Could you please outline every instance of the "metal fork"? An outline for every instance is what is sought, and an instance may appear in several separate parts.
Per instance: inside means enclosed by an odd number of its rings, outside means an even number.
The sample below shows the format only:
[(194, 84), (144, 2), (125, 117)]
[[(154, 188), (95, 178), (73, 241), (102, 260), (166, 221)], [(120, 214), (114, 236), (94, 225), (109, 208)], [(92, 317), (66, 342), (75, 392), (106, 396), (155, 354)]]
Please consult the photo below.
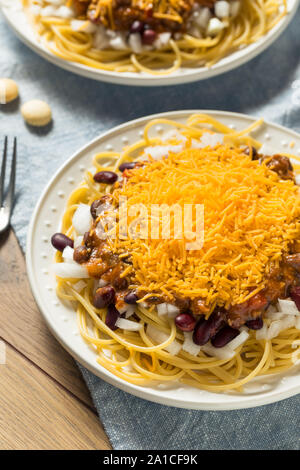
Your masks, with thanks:
[(4, 142), (4, 146), (0, 177), (0, 233), (4, 232), (10, 224), (10, 220), (12, 212), (14, 200), (15, 192), (16, 167), (17, 147), (17, 141), (16, 137), (14, 138), (13, 151), (11, 166), (10, 177), (6, 197), (4, 192), (6, 167), (8, 144), (8, 139), (6, 135)]

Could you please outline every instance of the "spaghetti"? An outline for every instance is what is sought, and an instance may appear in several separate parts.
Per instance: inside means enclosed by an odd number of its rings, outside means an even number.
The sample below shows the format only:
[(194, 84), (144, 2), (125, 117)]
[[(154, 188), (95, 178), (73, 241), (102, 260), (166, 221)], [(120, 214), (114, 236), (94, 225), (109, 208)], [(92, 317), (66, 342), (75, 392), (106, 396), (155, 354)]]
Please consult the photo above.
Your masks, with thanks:
[[(62, 299), (76, 304), (79, 328), (83, 338), (94, 348), (99, 364), (127, 382), (142, 385), (177, 381), (214, 392), (241, 391), (244, 385), (258, 375), (276, 374), (292, 367), (297, 358), (296, 346), (300, 344), (299, 302), (300, 298), (299, 279), (300, 262), (298, 241), (300, 230), (300, 198), (289, 158), (283, 155), (265, 156), (259, 153), (261, 144), (249, 135), (263, 122), (259, 121), (243, 131), (235, 131), (206, 115), (191, 115), (185, 125), (164, 119), (152, 120), (145, 126), (143, 139), (127, 147), (122, 153), (104, 152), (94, 157), (95, 174), (86, 173), (85, 181), (71, 194), (62, 221), (62, 233), (53, 235), (52, 242), (56, 249), (57, 294)], [(134, 205), (177, 203), (180, 207), (187, 203), (202, 202), (205, 206), (205, 229), (204, 246), (188, 252), (184, 239), (174, 236), (175, 229), (171, 229), (170, 238), (151, 238), (148, 231), (141, 233), (143, 223), (139, 220), (137, 236), (121, 234), (121, 211), (110, 224), (125, 195), (128, 214)], [(153, 126), (170, 126), (175, 129), (163, 137), (150, 137)], [(117, 180), (118, 168), (122, 170), (122, 177)], [(131, 213), (128, 222), (129, 228), (134, 218)], [(145, 219), (153, 219), (153, 214), (148, 212)]]
[(101, 70), (120, 72), (144, 72), (155, 75), (169, 74), (182, 67), (210, 67), (226, 56), (257, 41), (265, 35), (285, 16), (287, 11), (286, 0), (230, 0), (226, 1), (186, 0), (163, 1), (133, 0), (61, 0), (61, 7), (57, 1), (54, 6), (50, 0), (23, 0), (24, 6), (35, 26), (38, 33), (52, 53), (63, 59)]

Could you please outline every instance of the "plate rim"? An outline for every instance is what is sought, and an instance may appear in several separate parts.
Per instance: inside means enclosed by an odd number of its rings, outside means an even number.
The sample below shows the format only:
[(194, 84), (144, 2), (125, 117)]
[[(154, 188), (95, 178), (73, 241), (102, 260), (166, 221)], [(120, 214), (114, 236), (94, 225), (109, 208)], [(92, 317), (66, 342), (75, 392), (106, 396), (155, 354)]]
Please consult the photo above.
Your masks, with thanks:
[[(121, 134), (125, 130), (140, 126), (150, 120), (160, 118), (185, 118), (191, 114), (200, 113), (209, 114), (213, 116), (216, 114), (224, 116), (256, 121), (257, 117), (250, 115), (226, 111), (193, 109), (195, 110), (183, 110), (152, 114), (123, 123), (99, 134), (99, 135), (76, 151), (59, 167), (43, 190), (36, 204), (29, 223), (26, 241), (26, 264), (27, 272), (32, 293), (43, 318), (51, 332), (61, 345), (67, 350), (70, 355), (91, 372), (110, 384), (139, 398), (145, 399), (152, 402), (174, 407), (189, 409), (224, 411), (226, 410), (245, 409), (270, 404), (297, 395), (300, 391), (300, 372), (299, 375), (299, 383), (284, 391), (276, 391), (267, 392), (261, 396), (249, 395), (247, 400), (239, 403), (239, 396), (235, 401), (229, 402), (215, 402), (214, 404), (193, 401), (187, 402), (178, 398), (165, 397), (158, 394), (153, 394), (152, 390), (146, 389), (148, 387), (136, 389), (134, 384), (128, 383), (116, 376), (110, 377), (104, 368), (100, 368), (95, 359), (95, 363), (91, 363), (82, 358), (73, 347), (68, 345), (62, 334), (54, 327), (53, 323), (44, 310), (41, 296), (39, 294), (38, 286), (35, 282), (33, 265), (32, 242), (34, 235), (34, 229), (40, 209), (48, 193), (58, 177), (71, 165), (80, 159), (81, 155), (91, 150), (95, 145), (99, 145), (101, 141), (110, 137), (116, 134)], [(277, 129), (292, 137), (300, 138), (300, 134), (279, 124), (264, 120), (264, 125)]]
[[(244, 48), (229, 55), (213, 66), (209, 69), (205, 68), (192, 68), (185, 74), (179, 74), (160, 76), (147, 76), (143, 75), (131, 76), (125, 75), (115, 72), (91, 68), (78, 63), (66, 61), (63, 59), (54, 55), (40, 44), (37, 40), (32, 40), (22, 33), (11, 19), (8, 11), (10, 7), (5, 6), (0, 0), (0, 9), (7, 23), (16, 35), (23, 43), (40, 56), (52, 64), (75, 74), (98, 81), (127, 86), (143, 86), (147, 87), (156, 86), (165, 86), (185, 84), (211, 78), (233, 70), (250, 61), (263, 52), (276, 41), (279, 37), (287, 28), (294, 17), (299, 6), (300, 0), (289, 0), (293, 3), (286, 16), (263, 37), (256, 42)], [(12, 0), (20, 4), (22, 0)], [(23, 8), (21, 13), (26, 16)], [(234, 57), (240, 52), (240, 56)], [(232, 60), (229, 59), (233, 56)]]

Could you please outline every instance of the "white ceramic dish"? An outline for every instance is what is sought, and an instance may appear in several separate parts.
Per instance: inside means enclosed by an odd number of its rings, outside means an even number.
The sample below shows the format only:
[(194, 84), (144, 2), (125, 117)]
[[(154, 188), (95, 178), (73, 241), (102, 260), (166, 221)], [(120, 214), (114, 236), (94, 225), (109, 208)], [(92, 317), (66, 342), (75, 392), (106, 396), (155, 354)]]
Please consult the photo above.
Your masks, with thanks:
[[(76, 321), (76, 315), (72, 308), (66, 307), (57, 297), (55, 291), (56, 280), (51, 271), (54, 255), (50, 240), (53, 233), (59, 230), (59, 225), (69, 194), (82, 180), (85, 169), (90, 168), (93, 155), (98, 152), (108, 150), (120, 151), (126, 144), (132, 143), (140, 138), (139, 134), (145, 125), (151, 118), (162, 116), (182, 122), (186, 120), (187, 116), (196, 111), (177, 111), (143, 118), (124, 124), (105, 133), (81, 149), (64, 164), (53, 177), (43, 193), (34, 211), (29, 229), (27, 243), (27, 268), (32, 289), (42, 314), (52, 332), (65, 348), (82, 364), (99, 377), (127, 392), (152, 401), (183, 408), (225, 410), (252, 407), (277, 401), (296, 394), (300, 391), (300, 366), (296, 366), (293, 370), (283, 376), (264, 377), (255, 380), (246, 387), (244, 394), (233, 392), (229, 394), (219, 394), (203, 391), (180, 384), (145, 388), (127, 383), (110, 373), (97, 363), (95, 353), (84, 341), (79, 334)], [(287, 151), (289, 142), (295, 141), (294, 154), (300, 155), (300, 135), (274, 124), (264, 124), (255, 136), (276, 152)], [(244, 128), (253, 122), (254, 118), (239, 114), (216, 111), (197, 111), (208, 113), (226, 124), (238, 129)], [(164, 131), (164, 126), (160, 126), (153, 131), (161, 135)]]
[(47, 60), (62, 68), (83, 76), (101, 81), (127, 85), (154, 86), (181, 84), (208, 78), (226, 72), (243, 64), (256, 56), (272, 44), (285, 29), (288, 25), (296, 11), (300, 0), (288, 0), (288, 15), (284, 18), (264, 37), (255, 43), (228, 56), (210, 68), (204, 67), (195, 69), (187, 68), (182, 68), (170, 75), (162, 76), (154, 76), (142, 73), (118, 73), (110, 71), (97, 70), (77, 63), (64, 61), (53, 54), (39, 42), (37, 37), (30, 26), (25, 14), (22, 9), (21, 0), (0, 0), (0, 6), (7, 21), (19, 38), (28, 46)]

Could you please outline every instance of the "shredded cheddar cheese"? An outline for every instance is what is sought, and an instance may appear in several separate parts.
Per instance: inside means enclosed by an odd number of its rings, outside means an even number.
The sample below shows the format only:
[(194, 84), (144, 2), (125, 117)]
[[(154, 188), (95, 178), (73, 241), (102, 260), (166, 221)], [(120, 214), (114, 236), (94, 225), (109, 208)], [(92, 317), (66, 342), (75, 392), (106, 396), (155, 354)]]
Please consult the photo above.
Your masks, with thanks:
[[(282, 180), (264, 164), (254, 161), (239, 148), (226, 144), (214, 148), (192, 149), (189, 142), (181, 153), (169, 153), (168, 157), (158, 161), (151, 161), (144, 166), (130, 171), (123, 185), (113, 191), (113, 196), (118, 205), (121, 197), (127, 197), (128, 227), (140, 214), (130, 215), (130, 209), (141, 203), (147, 210), (147, 236), (114, 240), (113, 251), (122, 256), (129, 253), (133, 264), (129, 276), (132, 288), (136, 288), (145, 293), (160, 296), (172, 300), (176, 297), (203, 298), (211, 310), (218, 304), (226, 306), (243, 302), (264, 288), (270, 269), (278, 267), (283, 257), (300, 234), (300, 205), (299, 190), (292, 180)], [(199, 250), (186, 250), (186, 234), (180, 239), (175, 238), (175, 212), (170, 213), (170, 239), (152, 239), (151, 226), (158, 214), (153, 214), (153, 204), (177, 205), (183, 209), (185, 204), (202, 204), (204, 208), (204, 246)]]

